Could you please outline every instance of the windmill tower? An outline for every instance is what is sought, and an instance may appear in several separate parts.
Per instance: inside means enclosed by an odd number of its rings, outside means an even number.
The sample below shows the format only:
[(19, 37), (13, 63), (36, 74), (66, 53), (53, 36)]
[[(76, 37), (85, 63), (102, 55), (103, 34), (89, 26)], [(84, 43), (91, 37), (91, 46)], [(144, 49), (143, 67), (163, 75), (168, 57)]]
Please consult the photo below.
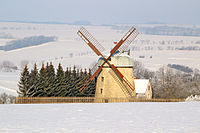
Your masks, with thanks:
[(84, 84), (80, 90), (82, 93), (84, 90), (95, 77), (97, 76), (97, 81), (96, 88), (95, 97), (100, 98), (120, 98), (135, 97), (136, 93), (134, 85), (133, 70), (133, 65), (130, 56), (123, 53), (131, 43), (136, 37), (139, 34), (133, 26), (125, 35), (115, 46), (110, 52), (110, 56), (104, 56), (102, 53), (105, 49), (85, 28), (81, 27), (81, 28), (77, 33), (88, 45), (100, 58), (99, 58), (98, 62), (94, 68), (98, 68), (96, 69), (92, 69), (92, 75), (88, 81)]

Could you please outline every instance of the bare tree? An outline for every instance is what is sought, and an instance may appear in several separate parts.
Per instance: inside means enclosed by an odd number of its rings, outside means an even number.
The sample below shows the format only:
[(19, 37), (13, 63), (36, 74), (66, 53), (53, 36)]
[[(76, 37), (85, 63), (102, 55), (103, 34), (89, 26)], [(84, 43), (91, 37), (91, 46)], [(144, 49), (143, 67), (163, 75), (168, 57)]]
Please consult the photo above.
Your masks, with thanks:
[(2, 93), (1, 95), (0, 93), (0, 104), (10, 104), (15, 103), (15, 101), (16, 97), (11, 95), (7, 95), (6, 93)]
[(2, 69), (7, 72), (9, 72), (13, 70), (17, 70), (17, 66), (15, 66), (11, 61), (5, 60), (7, 61), (3, 61), (0, 65), (0, 69)]

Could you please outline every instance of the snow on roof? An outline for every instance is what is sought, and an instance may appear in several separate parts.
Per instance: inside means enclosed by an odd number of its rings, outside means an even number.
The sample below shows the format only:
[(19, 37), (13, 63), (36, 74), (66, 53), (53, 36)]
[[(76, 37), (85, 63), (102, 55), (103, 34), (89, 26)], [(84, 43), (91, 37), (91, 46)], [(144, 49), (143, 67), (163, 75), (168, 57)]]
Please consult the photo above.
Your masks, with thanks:
[[(119, 55), (112, 56), (110, 62), (109, 60), (110, 63), (115, 65), (116, 67), (120, 66), (127, 67), (133, 67), (133, 62), (130, 56), (126, 54), (123, 53)], [(104, 60), (101, 56), (98, 61), (98, 65), (102, 65), (104, 61)], [(108, 66), (107, 62), (104, 66)], [(107, 59), (107, 56), (106, 57)]]
[(148, 88), (148, 86), (149, 80), (147, 79), (134, 79), (135, 89), (136, 89), (136, 93), (145, 93), (147, 88)]

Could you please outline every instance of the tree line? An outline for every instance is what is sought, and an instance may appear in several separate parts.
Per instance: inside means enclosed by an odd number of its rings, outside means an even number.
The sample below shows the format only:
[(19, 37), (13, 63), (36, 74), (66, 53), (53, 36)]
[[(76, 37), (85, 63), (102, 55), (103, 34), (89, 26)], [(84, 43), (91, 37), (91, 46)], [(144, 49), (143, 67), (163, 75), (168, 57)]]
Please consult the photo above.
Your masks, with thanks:
[[(20, 78), (19, 85), (19, 89), (18, 93), (20, 97), (94, 97), (96, 85), (96, 81), (94, 79), (88, 86), (83, 93), (78, 92), (85, 82), (90, 78), (91, 74), (90, 69), (89, 71), (80, 69), (76, 69), (76, 67), (70, 68), (66, 68), (65, 72), (60, 63), (56, 71), (53, 66), (51, 62), (49, 66), (48, 62), (46, 66), (42, 65), (41, 69), (38, 71), (36, 63), (33, 69), (29, 72), (28, 68), (29, 67), (25, 66)], [(198, 69), (194, 69), (193, 72), (188, 73), (183, 71), (165, 66), (161, 67), (158, 71), (149, 71), (148, 69), (144, 68), (142, 64), (138, 61), (134, 61), (134, 77), (138, 79), (149, 79), (152, 87), (153, 93), (153, 98), (186, 98), (192, 95), (200, 95), (200, 72)], [(188, 68), (183, 66), (181, 67)]]
[(193, 72), (193, 70), (187, 66), (185, 66), (177, 64), (168, 64), (167, 66), (171, 68), (172, 68), (182, 71), (182, 72), (191, 73)]
[(38, 36), (24, 37), (26, 38), (14, 40), (7, 43), (6, 44), (5, 46), (0, 46), (0, 50), (8, 51), (11, 50), (22, 48), (32, 46), (39, 45), (45, 43), (56, 41), (57, 37), (53, 36), (49, 36), (49, 37), (41, 35), (39, 36)]
[(87, 70), (77, 69), (74, 65), (73, 69), (67, 67), (65, 72), (60, 63), (56, 71), (52, 63), (47, 63), (46, 66), (42, 65), (41, 70), (40, 68), (39, 72), (36, 64), (34, 64), (34, 68), (30, 71), (28, 70), (28, 66), (26, 65), (23, 70), (21, 74), (20, 80), (18, 84), (19, 88), (18, 93), (20, 97), (94, 97), (96, 85), (95, 80), (92, 81), (82, 93), (79, 90), (90, 77), (91, 75), (91, 71), (87, 72)]
[(150, 79), (151, 86), (153, 91), (153, 98), (187, 98), (188, 96), (195, 95), (200, 95), (200, 71), (197, 69), (192, 70), (191, 68), (184, 66), (181, 65), (181, 68), (186, 68), (193, 71), (189, 73), (182, 71), (178, 69), (172, 68), (165, 66), (161, 67), (159, 70), (155, 71), (151, 71), (143, 67), (143, 66), (140, 62), (136, 61), (134, 61), (134, 76), (139, 79)]
[(15, 96), (4, 93), (0, 94), (0, 104), (14, 104), (15, 102), (16, 97)]

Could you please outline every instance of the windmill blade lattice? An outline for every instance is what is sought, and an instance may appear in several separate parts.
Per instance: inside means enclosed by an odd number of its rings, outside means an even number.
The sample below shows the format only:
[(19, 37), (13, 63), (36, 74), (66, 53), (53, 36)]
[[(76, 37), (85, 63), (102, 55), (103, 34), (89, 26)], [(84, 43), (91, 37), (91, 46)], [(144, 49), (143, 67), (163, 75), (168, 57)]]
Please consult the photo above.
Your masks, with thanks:
[(97, 62), (91, 69), (91, 73), (92, 75), (97, 71), (98, 67), (99, 64)]
[(128, 32), (122, 39), (123, 40), (124, 40), (123, 44), (120, 48), (119, 46), (119, 49), (118, 49), (120, 53), (121, 53), (126, 50), (126, 49), (137, 36), (139, 33), (133, 26)]
[(78, 34), (86, 43), (90, 43), (84, 38), (83, 37), (80, 33), (81, 32), (94, 46), (101, 52), (102, 52), (106, 49), (91, 35), (84, 27), (81, 27), (78, 33)]

